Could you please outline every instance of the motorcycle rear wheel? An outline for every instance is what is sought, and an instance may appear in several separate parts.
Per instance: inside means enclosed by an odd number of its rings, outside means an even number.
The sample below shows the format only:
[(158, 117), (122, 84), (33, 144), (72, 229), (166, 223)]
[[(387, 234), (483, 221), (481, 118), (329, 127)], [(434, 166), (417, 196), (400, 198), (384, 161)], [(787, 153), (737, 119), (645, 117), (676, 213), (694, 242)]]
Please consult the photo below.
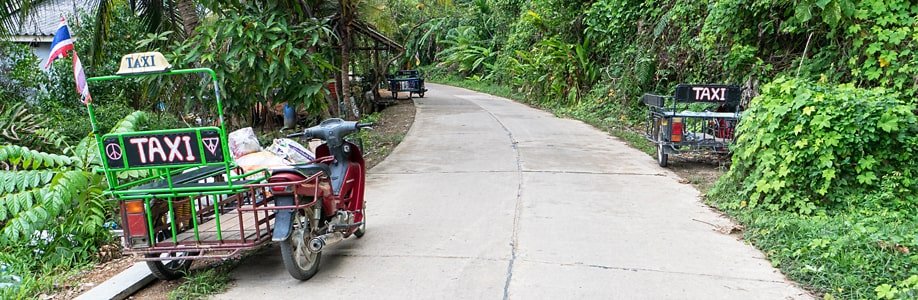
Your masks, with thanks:
[[(310, 234), (317, 223), (311, 215), (311, 210), (303, 214), (296, 214), (296, 217), (302, 222), (293, 222), (290, 237), (280, 243), (280, 249), (285, 268), (292, 277), (302, 281), (308, 280), (318, 272), (322, 254), (321, 252), (314, 253), (309, 251), (306, 244), (307, 240), (311, 238)], [(301, 223), (306, 226), (300, 226)]]

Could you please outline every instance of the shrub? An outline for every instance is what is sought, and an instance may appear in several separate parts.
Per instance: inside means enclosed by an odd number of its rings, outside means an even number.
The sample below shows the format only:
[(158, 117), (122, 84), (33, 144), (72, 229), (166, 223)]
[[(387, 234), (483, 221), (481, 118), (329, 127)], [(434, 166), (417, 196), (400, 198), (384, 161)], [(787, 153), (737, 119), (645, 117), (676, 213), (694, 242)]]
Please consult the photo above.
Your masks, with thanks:
[(28, 46), (7, 41), (0, 40), (0, 104), (5, 103), (19, 103), (25, 100), (34, 103), (40, 91), (39, 87), (48, 80), (38, 68), (39, 60), (31, 51)]
[[(5, 267), (17, 274), (39, 274), (47, 276), (89, 261), (100, 245), (111, 240), (110, 234), (102, 225), (113, 212), (112, 202), (107, 202), (103, 192), (107, 184), (102, 174), (97, 172), (101, 165), (95, 138), (91, 134), (72, 147), (66, 147), (56, 153), (43, 152), (16, 145), (0, 145), (0, 254), (0, 284)], [(114, 125), (112, 132), (134, 131), (148, 117), (145, 113), (138, 111), (128, 115)], [(0, 298), (15, 298), (24, 293), (28, 295), (39, 281), (22, 281), (18, 288), (0, 288)], [(22, 278), (33, 278), (39, 276), (18, 276)]]
[(837, 85), (826, 85), (786, 78), (780, 78), (763, 87), (762, 95), (754, 99), (737, 129), (739, 134), (734, 151), (733, 166), (713, 193), (731, 192), (736, 188), (741, 196), (727, 208), (753, 207), (763, 205), (772, 210), (787, 209), (807, 214), (827, 205), (847, 203), (856, 205), (869, 201), (882, 206), (915, 207), (912, 197), (917, 184), (911, 178), (918, 174), (915, 149), (918, 144), (918, 126), (914, 112), (915, 107), (897, 99), (897, 93), (887, 93), (882, 89), (858, 89), (849, 84)]

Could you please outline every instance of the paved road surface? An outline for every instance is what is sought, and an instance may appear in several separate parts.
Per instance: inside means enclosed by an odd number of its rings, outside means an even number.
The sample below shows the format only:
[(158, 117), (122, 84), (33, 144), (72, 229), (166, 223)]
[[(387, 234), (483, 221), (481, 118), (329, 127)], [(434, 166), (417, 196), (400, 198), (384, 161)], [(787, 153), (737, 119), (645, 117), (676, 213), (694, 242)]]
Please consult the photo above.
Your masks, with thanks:
[(552, 115), (505, 99), (453, 87), (430, 84), (427, 98), (416, 99), (417, 118), (406, 138), (387, 160), (371, 170), (367, 186), (368, 234), (362, 239), (345, 241), (325, 251), (320, 272), (310, 281), (300, 282), (287, 275), (276, 247), (268, 248), (248, 260), (233, 272), (234, 286), (216, 299), (290, 299), (295, 298), (360, 299), (806, 299), (810, 296), (790, 283), (751, 246), (713, 230), (710, 224), (730, 224), (698, 201), (699, 192), (667, 170), (657, 167), (652, 157), (630, 148), (615, 138), (578, 121), (557, 118)]

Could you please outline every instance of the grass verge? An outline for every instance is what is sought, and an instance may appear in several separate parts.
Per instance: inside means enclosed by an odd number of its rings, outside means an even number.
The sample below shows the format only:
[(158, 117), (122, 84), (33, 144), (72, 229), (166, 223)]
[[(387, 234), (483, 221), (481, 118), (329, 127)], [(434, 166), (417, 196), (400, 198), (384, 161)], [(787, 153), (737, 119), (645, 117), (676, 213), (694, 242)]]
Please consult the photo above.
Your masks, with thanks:
[(918, 299), (918, 266), (918, 255), (912, 253), (918, 238), (915, 234), (918, 223), (917, 214), (878, 208), (852, 207), (820, 212), (810, 216), (782, 211), (772, 211), (764, 209), (725, 209), (731, 195), (715, 195), (706, 202), (724, 211), (746, 226), (744, 238), (763, 251), (775, 266), (791, 279), (826, 299)]
[(221, 262), (214, 266), (208, 266), (190, 271), (188, 275), (183, 280), (181, 284), (169, 293), (169, 299), (203, 299), (215, 294), (223, 292), (228, 288), (231, 281), (229, 274), (239, 263), (242, 259), (236, 259), (228, 261)]

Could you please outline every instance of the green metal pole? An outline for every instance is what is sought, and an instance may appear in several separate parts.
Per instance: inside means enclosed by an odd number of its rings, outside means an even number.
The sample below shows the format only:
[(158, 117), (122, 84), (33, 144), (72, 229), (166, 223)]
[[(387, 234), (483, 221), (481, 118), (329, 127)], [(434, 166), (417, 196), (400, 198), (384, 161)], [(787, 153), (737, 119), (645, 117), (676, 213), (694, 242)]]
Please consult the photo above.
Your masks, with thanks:
[[(93, 104), (90, 101), (87, 105), (87, 111), (89, 115), (90, 119), (92, 133), (97, 143), (97, 147), (99, 152), (100, 159), (104, 159), (102, 156), (104, 152), (104, 149), (100, 133), (98, 127), (94, 112)], [(115, 181), (114, 175), (109, 172), (105, 172), (105, 176), (110, 188), (118, 185)]]

